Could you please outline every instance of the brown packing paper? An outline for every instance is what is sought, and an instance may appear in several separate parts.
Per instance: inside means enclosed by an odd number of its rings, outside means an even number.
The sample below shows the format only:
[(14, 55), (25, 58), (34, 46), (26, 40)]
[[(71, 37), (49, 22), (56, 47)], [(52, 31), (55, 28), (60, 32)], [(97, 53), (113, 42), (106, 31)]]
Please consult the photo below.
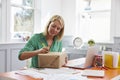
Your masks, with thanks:
[(38, 54), (38, 66), (42, 68), (59, 68), (63, 66), (66, 62), (65, 63), (67, 56), (67, 54), (63, 52), (50, 52), (46, 54)]

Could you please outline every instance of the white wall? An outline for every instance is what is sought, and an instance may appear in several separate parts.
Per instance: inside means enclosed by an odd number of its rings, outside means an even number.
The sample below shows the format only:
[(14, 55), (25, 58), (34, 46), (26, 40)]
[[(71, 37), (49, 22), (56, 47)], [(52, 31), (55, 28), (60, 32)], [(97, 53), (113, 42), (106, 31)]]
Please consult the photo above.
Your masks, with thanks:
[[(40, 32), (38, 31), (43, 31), (44, 28), (46, 23), (51, 16), (51, 15), (56, 14), (61, 14), (63, 17), (65, 21), (65, 35), (70, 35), (71, 33), (75, 35), (77, 31), (76, 29), (77, 29), (76, 21), (75, 17), (76, 18), (75, 14), (76, 16), (76, 9), (75, 11), (76, 7), (76, 0), (51, 0), (53, 1), (47, 0), (41, 0), (41, 4), (40, 2), (41, 8), (40, 7), (41, 11), (41, 19), (39, 19), (41, 23), (41, 27), (43, 28), (39, 28), (41, 29), (37, 31)], [(113, 36), (119, 36), (120, 38), (120, 26), (119, 28), (120, 24), (119, 20), (120, 18), (120, 14), (119, 16), (120, 10), (120, 0), (112, 0), (111, 5), (112, 5), (111, 9), (112, 7), (111, 11), (112, 9), (111, 20), (111, 38), (112, 40)]]
[(120, 21), (119, 23), (120, 19), (120, 14), (119, 16), (120, 12), (120, 0), (110, 0), (112, 1), (111, 4), (112, 2), (111, 7), (111, 31), (110, 36), (111, 34), (111, 39), (115, 39), (112, 37), (120, 37)]
[(41, 28), (42, 26), (41, 31), (43, 31), (46, 24), (46, 23), (51, 16), (55, 14), (59, 14), (64, 18), (65, 24), (65, 35), (75, 34), (76, 30), (75, 32), (76, 28), (76, 24), (75, 17), (76, 12), (75, 14), (75, 6), (76, 8), (75, 3), (77, 1), (73, 0), (52, 0), (52, 2), (49, 0), (42, 0), (41, 3), (41, 21), (42, 19), (41, 24)]
[(60, 14), (61, 16), (61, 0), (51, 0), (53, 1), (49, 0), (41, 0), (41, 28), (42, 26), (41, 31), (43, 31), (46, 24), (48, 20), (52, 15), (56, 14)]
[(112, 20), (111, 18), (111, 26), (112, 24), (111, 28), (112, 26), (111, 31), (112, 31), (111, 35), (113, 36), (120, 37), (120, 0), (112, 0), (112, 18), (111, 16)]
[[(0, 17), (1, 15), (1, 0), (0, 2)], [(0, 19), (0, 26), (1, 26), (1, 17)], [(2, 31), (0, 31), (0, 35), (2, 35)], [(2, 40), (1, 36), (0, 39), (1, 40)], [(1, 27), (0, 27), (0, 28), (1, 28)]]
[(6, 14), (6, 5), (5, 0), (4, 0), (0, 2), (3, 4), (1, 5), (0, 3), (0, 12), (1, 10), (0, 15), (1, 13), (0, 17), (0, 21), (1, 19), (0, 24), (0, 42), (2, 42), (6, 41), (7, 37), (6, 39), (7, 31), (7, 26), (6, 21), (7, 23), (6, 16), (2, 16), (2, 14)]
[(120, 37), (120, 0), (113, 0), (116, 1), (116, 6), (115, 4), (116, 8), (115, 7), (116, 13), (115, 11), (116, 15), (115, 13), (116, 16), (116, 29), (115, 33), (116, 31), (115, 35)]
[(76, 5), (76, 0), (62, 0), (62, 8), (61, 6), (62, 10), (61, 11), (65, 21), (65, 35), (76, 34), (76, 17), (75, 19), (76, 15), (75, 17), (76, 13), (76, 9), (75, 11), (76, 7), (75, 3)]

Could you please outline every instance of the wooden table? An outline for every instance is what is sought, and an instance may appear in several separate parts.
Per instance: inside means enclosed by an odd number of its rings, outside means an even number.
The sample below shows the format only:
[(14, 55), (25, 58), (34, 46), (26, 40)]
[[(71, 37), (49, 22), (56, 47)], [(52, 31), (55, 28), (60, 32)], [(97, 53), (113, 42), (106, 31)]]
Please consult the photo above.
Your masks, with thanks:
[(1, 80), (3, 80), (1, 78), (6, 78), (4, 80), (15, 80), (13, 79), (18, 80), (42, 80), (44, 79), (40, 78), (35, 79), (37, 78), (32, 78), (32, 77), (18, 74), (16, 74), (16, 71), (11, 71), (13, 72), (0, 73), (0, 79)]
[[(103, 77), (92, 77), (88, 76), (88, 79), (91, 80), (109, 80), (114, 77), (118, 75), (120, 75), (120, 69), (109, 69), (105, 70), (104, 68), (105, 74), (105, 76)], [(41, 78), (36, 79), (29, 76), (22, 75), (14, 73), (16, 72), (14, 71), (10, 72), (2, 73), (0, 73), (0, 77), (6, 77), (13, 78), (19, 80), (44, 80), (42, 78), (40, 79)], [(100, 70), (100, 68), (96, 68), (94, 67), (91, 69)], [(1, 79), (0, 78), (0, 80), (1, 80)]]
[[(101, 69), (105, 71), (105, 76), (100, 78), (101, 77), (90, 77), (89, 75), (88, 79), (97, 80), (110, 80), (114, 77), (118, 75), (120, 75), (120, 69), (113, 69), (107, 68), (107, 70), (105, 69)], [(94, 67), (90, 69), (97, 70), (102, 70), (99, 68)]]
[[(94, 77), (88, 76), (88, 79), (91, 80), (109, 80), (114, 77), (118, 75), (120, 75), (120, 69), (113, 69), (107, 68), (107, 71), (106, 69), (102, 69), (105, 71), (105, 76), (103, 77)], [(16, 71), (11, 71), (13, 72), (0, 73), (0, 77), (6, 77), (13, 78), (19, 80), (44, 80), (42, 78), (40, 79), (41, 78), (36, 79), (29, 76), (22, 75), (18, 74), (16, 74)], [(78, 60), (80, 63), (82, 58), (83, 59), (82, 57), (81, 59), (77, 59), (68, 61), (68, 65), (69, 63), (72, 64), (75, 62), (78, 63)], [(94, 68), (90, 68), (90, 69), (97, 70), (102, 70), (100, 68), (92, 67)], [(11, 80), (10, 78), (9, 80)], [(76, 62), (76, 60), (77, 60), (77, 61)], [(1, 79), (0, 78), (0, 80), (1, 80)], [(8, 80), (8, 79), (7, 78), (7, 80)]]

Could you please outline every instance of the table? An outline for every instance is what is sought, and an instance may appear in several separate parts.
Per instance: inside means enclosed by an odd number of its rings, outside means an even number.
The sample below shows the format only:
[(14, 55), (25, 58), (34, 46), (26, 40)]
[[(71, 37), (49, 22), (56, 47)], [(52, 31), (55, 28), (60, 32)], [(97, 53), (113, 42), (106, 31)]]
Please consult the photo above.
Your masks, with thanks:
[[(107, 68), (107, 70), (105, 69), (101, 69), (105, 71), (105, 76), (101, 78), (99, 77), (90, 77), (89, 75), (88, 79), (97, 80), (109, 80), (118, 75), (120, 75), (120, 69), (113, 69)], [(97, 70), (102, 70), (99, 68), (94, 67), (90, 69)]]
[[(105, 76), (103, 77), (96, 77), (88, 76), (88, 79), (91, 80), (109, 80), (114, 77), (118, 75), (120, 75), (120, 69), (114, 69), (106, 68), (108, 69), (103, 69), (105, 72)], [(18, 74), (16, 74), (16, 71), (10, 71), (12, 72), (0, 73), (0, 77), (6, 77), (13, 78), (19, 80), (44, 80), (41, 78), (36, 79), (29, 76), (22, 75)], [(88, 69), (97, 70), (101, 70), (101, 68), (93, 67)], [(81, 61), (81, 59), (76, 59), (79, 60)], [(73, 60), (72, 59), (72, 61), (73, 61)], [(70, 62), (71, 62), (71, 61), (70, 60)], [(1, 79), (0, 78), (0, 80), (1, 80)]]
[[(92, 77), (88, 76), (88, 79), (91, 80), (109, 80), (114, 77), (120, 74), (120, 69), (107, 69), (109, 70), (104, 70), (105, 72), (105, 76), (103, 77)], [(12, 72), (0, 73), (0, 77), (6, 77), (13, 78), (19, 80), (44, 80), (42, 78), (40, 79), (36, 79), (29, 76), (25, 76), (18, 74), (15, 73), (15, 71), (10, 71)], [(93, 69), (98, 70), (101, 68), (92, 67), (94, 68), (90, 68)]]
[(13, 79), (18, 80), (44, 80), (41, 78), (42, 79), (39, 78), (35, 79), (37, 78), (32, 78), (32, 77), (18, 74), (16, 74), (16, 71), (10, 71), (12, 72), (0, 73), (0, 80), (2, 80), (1, 77), (7, 78), (4, 80), (15, 80)]

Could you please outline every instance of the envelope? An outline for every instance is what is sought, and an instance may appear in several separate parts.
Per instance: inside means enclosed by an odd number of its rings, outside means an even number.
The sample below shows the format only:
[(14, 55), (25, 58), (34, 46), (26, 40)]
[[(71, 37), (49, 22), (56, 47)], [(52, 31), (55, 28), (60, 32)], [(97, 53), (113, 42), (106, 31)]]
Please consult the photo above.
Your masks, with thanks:
[(64, 52), (50, 52), (46, 54), (38, 54), (38, 67), (45, 68), (59, 68), (66, 64), (67, 54)]

